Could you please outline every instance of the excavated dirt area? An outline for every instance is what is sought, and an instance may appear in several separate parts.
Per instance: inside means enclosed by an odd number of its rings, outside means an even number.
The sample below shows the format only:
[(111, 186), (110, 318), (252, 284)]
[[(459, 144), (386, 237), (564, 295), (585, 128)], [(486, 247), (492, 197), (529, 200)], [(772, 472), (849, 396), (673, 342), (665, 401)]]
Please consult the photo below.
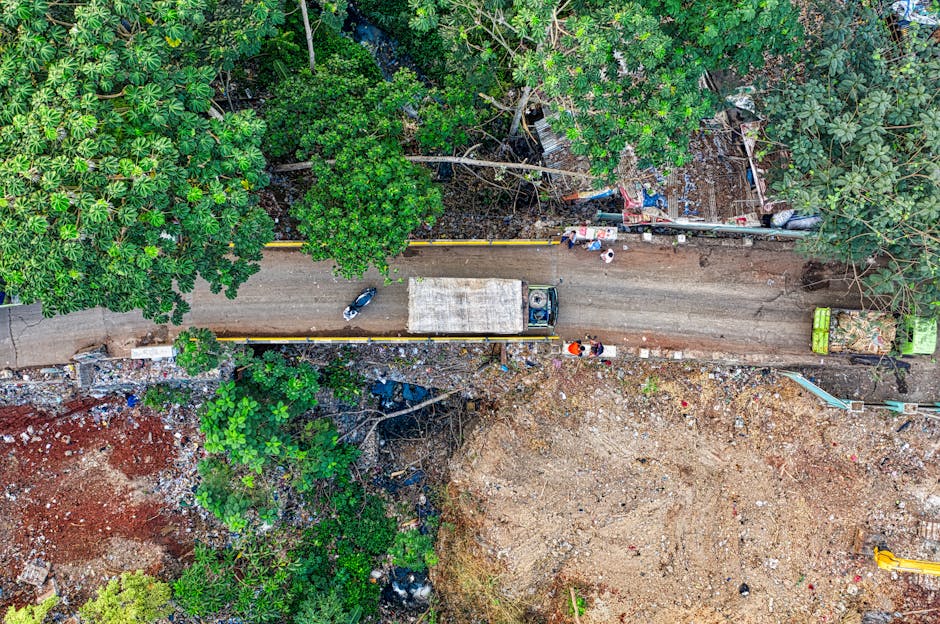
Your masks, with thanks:
[[(518, 373), (495, 413), (476, 430), (451, 461), (451, 525), (473, 533), (464, 540), (446, 536), (439, 578), (455, 621), (513, 620), (506, 613), (535, 615), (535, 621), (572, 622), (571, 590), (586, 603), (579, 623), (640, 622), (679, 624), (795, 622), (937, 622), (940, 604), (928, 577), (879, 570), (871, 559), (872, 544), (884, 543), (899, 557), (940, 560), (937, 543), (918, 536), (919, 519), (940, 520), (940, 475), (935, 456), (940, 444), (940, 422), (924, 415), (906, 416), (871, 411), (855, 414), (823, 408), (818, 400), (770, 371), (665, 363), (604, 364), (566, 359), (539, 371)], [(486, 559), (500, 591), (459, 596), (461, 587), (475, 587), (459, 562), (471, 561), (467, 549)]]
[(128, 408), (122, 397), (102, 400), (84, 399), (65, 405), (64, 414), (54, 416), (27, 406), (0, 407), (0, 484), (5, 494), (0, 500), (0, 606), (33, 602), (35, 587), (15, 581), (27, 563), (40, 561), (51, 565), (51, 574), (61, 595), (71, 604), (80, 604), (111, 576), (126, 570), (142, 569), (152, 574), (171, 575), (178, 567), (177, 561), (192, 549), (193, 536), (201, 525), (201, 514), (192, 512), (192, 494), (187, 491), (177, 491), (193, 471), (195, 432), (183, 420), (172, 424), (146, 408)]

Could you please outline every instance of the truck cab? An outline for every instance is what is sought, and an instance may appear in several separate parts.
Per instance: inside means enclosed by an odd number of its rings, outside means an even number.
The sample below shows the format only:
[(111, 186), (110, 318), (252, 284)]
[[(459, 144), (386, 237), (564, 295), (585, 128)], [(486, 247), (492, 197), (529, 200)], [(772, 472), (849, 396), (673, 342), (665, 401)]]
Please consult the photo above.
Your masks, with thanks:
[(543, 285), (527, 285), (528, 318), (527, 329), (553, 328), (556, 322), (558, 309), (557, 292), (554, 287)]

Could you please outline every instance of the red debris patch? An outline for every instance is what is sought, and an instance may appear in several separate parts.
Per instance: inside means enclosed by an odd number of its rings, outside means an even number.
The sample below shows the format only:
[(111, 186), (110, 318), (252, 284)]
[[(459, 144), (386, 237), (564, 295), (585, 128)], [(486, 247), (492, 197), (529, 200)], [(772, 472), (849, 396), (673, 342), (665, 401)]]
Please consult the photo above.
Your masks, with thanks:
[(13, 589), (11, 584), (25, 561), (38, 558), (56, 565), (82, 564), (104, 556), (112, 543), (150, 544), (177, 559), (192, 547), (186, 532), (193, 522), (165, 501), (157, 489), (160, 474), (169, 479), (178, 453), (174, 432), (166, 429), (161, 418), (145, 408), (127, 408), (120, 400), (81, 402), (65, 406), (68, 416), (53, 416), (29, 407), (0, 408), (0, 519), (0, 589)]

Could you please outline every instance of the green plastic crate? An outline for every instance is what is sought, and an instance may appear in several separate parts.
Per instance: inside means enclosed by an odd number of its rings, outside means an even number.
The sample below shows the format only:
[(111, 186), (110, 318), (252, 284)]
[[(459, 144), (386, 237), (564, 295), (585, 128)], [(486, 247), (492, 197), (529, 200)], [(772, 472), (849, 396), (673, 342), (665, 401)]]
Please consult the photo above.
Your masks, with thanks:
[(825, 355), (829, 354), (829, 333), (831, 314), (831, 308), (816, 308), (814, 314), (812, 337), (812, 352)]

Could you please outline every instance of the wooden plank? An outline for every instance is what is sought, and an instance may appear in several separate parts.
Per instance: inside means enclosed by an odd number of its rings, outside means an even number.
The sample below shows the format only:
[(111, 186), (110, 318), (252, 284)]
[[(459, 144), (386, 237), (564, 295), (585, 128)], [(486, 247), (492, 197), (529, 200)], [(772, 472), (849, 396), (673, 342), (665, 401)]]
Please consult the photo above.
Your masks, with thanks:
[(713, 182), (707, 182), (707, 191), (708, 203), (707, 208), (706, 221), (711, 222), (717, 222), (719, 218), (717, 208), (715, 186)]
[(675, 220), (679, 215), (678, 195), (676, 173), (671, 173), (668, 177), (666, 182), (667, 188), (667, 211), (670, 218)]

